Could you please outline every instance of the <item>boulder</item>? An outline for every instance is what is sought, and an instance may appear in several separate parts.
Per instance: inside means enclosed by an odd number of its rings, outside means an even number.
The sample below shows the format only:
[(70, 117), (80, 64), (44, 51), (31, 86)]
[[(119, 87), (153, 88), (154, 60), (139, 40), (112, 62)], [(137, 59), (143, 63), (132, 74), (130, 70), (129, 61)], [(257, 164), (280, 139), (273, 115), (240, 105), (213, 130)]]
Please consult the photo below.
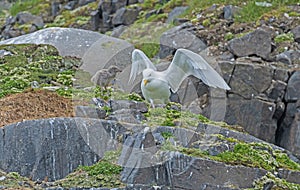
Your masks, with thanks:
[(300, 99), (300, 95), (299, 91), (300, 87), (300, 71), (297, 71), (293, 73), (288, 82), (287, 87), (287, 88), (285, 96), (285, 101), (290, 102), (295, 102)]
[(277, 128), (277, 121), (273, 117), (275, 112), (276, 104), (274, 103), (261, 100), (257, 99), (244, 99), (237, 95), (231, 95), (228, 97), (227, 104), (225, 120), (228, 124), (240, 125), (250, 134), (254, 136), (264, 140), (268, 142), (275, 143), (275, 136)]
[(272, 68), (267, 66), (262, 66), (261, 64), (241, 63), (236, 63), (235, 66), (230, 82), (231, 91), (235, 94), (236, 94), (248, 99), (252, 98), (257, 95), (266, 91), (270, 86), (272, 81), (273, 73), (274, 72)]
[(294, 40), (299, 43), (300, 43), (300, 26), (297, 26), (290, 31), (292, 32), (294, 36)]
[(60, 8), (60, 3), (55, 1), (52, 1), (51, 4), (51, 16), (53, 16), (54, 17), (58, 15)]
[(76, 5), (77, 5), (78, 1), (72, 0), (74, 1), (69, 1), (64, 7), (64, 9), (68, 10), (72, 10), (75, 9)]
[(97, 0), (79, 0), (78, 3), (79, 6), (83, 6), (96, 1)]
[(233, 19), (236, 14), (242, 9), (236, 6), (230, 5), (226, 5), (228, 6), (224, 6), (223, 10), (224, 14), (224, 19), (229, 20)]
[(0, 45), (5, 44), (47, 44), (52, 45), (58, 49), (60, 55), (65, 56), (72, 56), (76, 57), (81, 58), (83, 57), (85, 52), (90, 48), (93, 43), (105, 36), (99, 33), (86, 30), (70, 28), (66, 28), (52, 27), (53, 28), (48, 28), (37, 31), (33, 33), (28, 34), (5, 40), (0, 42)]
[(101, 20), (100, 19), (100, 14), (99, 10), (95, 10), (96, 11), (92, 11), (90, 14), (91, 18), (91, 29), (95, 31), (99, 29)]
[(160, 58), (164, 58), (170, 55), (174, 54), (176, 49), (183, 48), (188, 49), (197, 53), (203, 50), (207, 47), (205, 43), (190, 31), (194, 30), (193, 29), (193, 25), (189, 23), (185, 23), (183, 24), (175, 27), (163, 33), (161, 37), (160, 38), (160, 47), (159, 56)]
[(112, 24), (115, 26), (124, 25), (128, 25), (132, 24), (136, 20), (140, 10), (138, 9), (140, 8), (131, 9), (123, 7), (123, 8), (118, 9), (112, 19)]
[(286, 83), (279, 80), (272, 80), (271, 86), (267, 89), (266, 94), (269, 99), (274, 101), (279, 102), (283, 100), (285, 93), (285, 92), (287, 85)]
[(111, 121), (107, 122), (96, 119), (84, 118), (49, 118), (51, 119), (31, 120), (9, 125), (0, 129), (0, 168), (8, 172), (17, 172), (24, 176), (30, 177), (34, 180), (43, 179), (47, 176), (50, 181), (61, 179), (70, 173), (80, 165), (91, 165), (98, 161), (104, 154), (107, 150), (115, 150), (118, 143), (112, 138), (117, 138), (117, 134), (120, 132), (122, 127)]
[(300, 135), (299, 137), (300, 131), (300, 99), (295, 103), (288, 103), (284, 119), (280, 126), (280, 131), (281, 135), (279, 140), (278, 138), (279, 144), (279, 145), (283, 147), (297, 155), (300, 156)]
[(177, 7), (173, 8), (173, 9), (168, 15), (168, 17), (166, 23), (172, 23), (175, 19), (186, 11), (189, 7), (187, 6), (180, 6), (182, 7)]
[(266, 31), (261, 29), (260, 29), (255, 30), (255, 31), (245, 35), (243, 37), (231, 39), (228, 43), (228, 50), (238, 57), (240, 57), (252, 55), (256, 55), (265, 59), (268, 59), (271, 52), (271, 37), (270, 33)]
[(21, 12), (16, 15), (16, 20), (19, 24), (23, 25), (21, 24), (31, 24), (37, 27), (37, 28), (41, 28), (45, 25), (44, 24), (42, 17), (34, 15), (30, 14), (32, 13), (25, 12)]
[(295, 64), (300, 64), (300, 51), (298, 50), (288, 50), (290, 51), (286, 51), (277, 55), (276, 56), (276, 61), (278, 61), (289, 65), (293, 64), (297, 65)]

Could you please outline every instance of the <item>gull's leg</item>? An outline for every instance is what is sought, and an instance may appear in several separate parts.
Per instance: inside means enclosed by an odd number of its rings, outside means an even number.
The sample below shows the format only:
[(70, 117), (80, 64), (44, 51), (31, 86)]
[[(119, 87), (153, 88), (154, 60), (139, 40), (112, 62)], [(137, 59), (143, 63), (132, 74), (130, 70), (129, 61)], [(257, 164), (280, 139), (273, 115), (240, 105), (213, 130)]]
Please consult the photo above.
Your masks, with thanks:
[(155, 107), (154, 103), (152, 99), (149, 99), (150, 103), (152, 108), (156, 108)]

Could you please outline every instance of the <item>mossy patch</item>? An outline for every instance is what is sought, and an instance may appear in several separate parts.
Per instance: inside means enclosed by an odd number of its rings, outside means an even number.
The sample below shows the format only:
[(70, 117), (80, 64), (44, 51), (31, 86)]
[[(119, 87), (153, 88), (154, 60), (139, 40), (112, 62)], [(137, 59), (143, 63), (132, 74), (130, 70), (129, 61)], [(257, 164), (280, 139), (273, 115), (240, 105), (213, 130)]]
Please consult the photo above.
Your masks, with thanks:
[(235, 143), (234, 148), (230, 150), (222, 152), (214, 156), (210, 155), (206, 152), (199, 149), (193, 148), (189, 148), (179, 147), (176, 149), (185, 154), (192, 156), (203, 157), (233, 165), (244, 165), (244, 166), (260, 168), (273, 172), (279, 169), (279, 168), (291, 170), (300, 171), (300, 165), (289, 158), (286, 153), (279, 150), (272, 149), (270, 145), (263, 143), (250, 143), (240, 142), (236, 140), (230, 139), (230, 141)]
[(274, 39), (274, 42), (278, 43), (285, 42), (292, 42), (294, 41), (294, 37), (293, 33), (285, 33), (277, 35)]
[(54, 23), (51, 23), (47, 24), (47, 27), (81, 27), (88, 24), (90, 20), (90, 12), (97, 9), (98, 4), (97, 1), (96, 1), (80, 7), (79, 7), (73, 10), (64, 10), (57, 16), (55, 18), (53, 22)]
[(121, 38), (128, 41), (134, 45), (136, 49), (141, 49), (149, 58), (153, 58), (159, 52), (160, 44), (160, 38), (163, 32), (164, 32), (171, 28), (171, 25), (165, 24), (161, 22), (146, 22), (148, 23), (142, 22), (137, 21), (124, 31), (120, 37)]
[(122, 167), (116, 164), (118, 158), (121, 150), (117, 150), (115, 151), (107, 151), (104, 156), (102, 160), (98, 161), (97, 163), (90, 166), (79, 166), (76, 171), (70, 174), (65, 178), (61, 180), (56, 181), (55, 184), (59, 186), (67, 188), (76, 187), (84, 187), (88, 188), (93, 187), (104, 187), (111, 188), (122, 187), (126, 186), (120, 181), (120, 174), (122, 170)]
[(79, 64), (79, 60), (76, 60), (72, 58), (64, 58), (60, 56), (58, 52), (53, 46), (47, 45), (1, 45), (0, 49), (5, 51), (10, 52), (11, 55), (7, 55), (0, 58), (0, 98), (9, 94), (20, 92), (31, 86), (31, 83), (35, 81), (41, 86), (39, 87), (47, 86), (51, 84), (51, 82), (55, 82), (63, 86), (70, 87), (73, 82), (73, 78), (75, 71), (72, 67), (76, 67), (76, 64)]
[(278, 189), (283, 190), (298, 190), (300, 189), (300, 185), (298, 184), (288, 182), (284, 179), (279, 178), (275, 176), (275, 175), (270, 172), (269, 171), (266, 175), (259, 179), (255, 180), (253, 184), (253, 188), (250, 188), (256, 190), (264, 189), (266, 184), (271, 184), (272, 187), (269, 189), (276, 190)]
[(25, 189), (23, 190), (29, 189), (27, 190), (32, 189), (33, 185), (34, 187), (34, 182), (30, 181), (28, 178), (20, 176), (19, 174), (15, 172), (11, 172), (6, 174), (6, 173), (0, 171), (0, 177), (2, 177), (2, 180), (0, 180), (0, 186), (3, 187), (5, 188), (3, 189)]
[(14, 16), (18, 14), (18, 13), (23, 11), (27, 11), (35, 15), (41, 15), (47, 12), (50, 12), (51, 6), (50, 8), (51, 2), (50, 1), (36, 0), (24, 0), (22, 1), (18, 1), (11, 6), (10, 10), (10, 14)]

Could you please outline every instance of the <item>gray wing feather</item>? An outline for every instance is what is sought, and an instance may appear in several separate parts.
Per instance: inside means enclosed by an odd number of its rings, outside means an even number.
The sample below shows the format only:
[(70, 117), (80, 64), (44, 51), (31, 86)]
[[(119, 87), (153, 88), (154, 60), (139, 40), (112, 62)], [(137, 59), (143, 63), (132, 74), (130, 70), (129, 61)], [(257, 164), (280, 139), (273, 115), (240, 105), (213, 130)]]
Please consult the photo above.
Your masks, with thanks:
[(218, 87), (224, 89), (229, 90), (230, 88), (224, 80), (206, 61), (199, 55), (189, 50), (183, 49), (178, 49), (176, 52), (174, 57), (168, 69), (164, 72), (164, 76), (169, 83), (173, 92), (176, 92), (182, 82), (187, 76), (192, 75), (200, 79), (207, 85), (213, 87)]
[(129, 83), (131, 83), (135, 80), (136, 76), (140, 74), (143, 70), (149, 68), (155, 70), (156, 70), (156, 68), (150, 60), (141, 50), (135, 49), (132, 53), (132, 64), (130, 76), (129, 81)]

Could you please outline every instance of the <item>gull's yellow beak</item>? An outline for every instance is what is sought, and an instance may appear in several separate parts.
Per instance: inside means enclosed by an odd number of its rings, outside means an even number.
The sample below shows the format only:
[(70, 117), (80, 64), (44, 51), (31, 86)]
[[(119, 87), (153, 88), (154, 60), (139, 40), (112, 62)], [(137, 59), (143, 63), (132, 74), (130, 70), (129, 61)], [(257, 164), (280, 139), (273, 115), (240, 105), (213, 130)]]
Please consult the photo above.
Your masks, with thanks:
[(149, 81), (146, 79), (144, 79), (143, 82), (145, 86), (146, 86), (146, 85)]

